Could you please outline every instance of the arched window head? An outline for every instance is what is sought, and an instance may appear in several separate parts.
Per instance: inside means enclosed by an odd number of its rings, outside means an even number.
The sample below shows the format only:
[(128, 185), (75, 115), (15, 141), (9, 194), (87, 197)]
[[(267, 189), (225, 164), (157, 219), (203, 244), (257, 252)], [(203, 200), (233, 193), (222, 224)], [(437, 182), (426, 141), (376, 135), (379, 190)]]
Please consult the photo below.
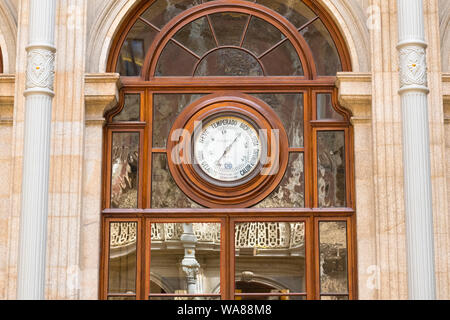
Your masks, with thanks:
[[(333, 30), (324, 13), (310, 1), (259, 0), (253, 1), (236, 1), (230, 2), (219, 0), (215, 1), (195, 0), (158, 0), (147, 2), (129, 22), (118, 42), (120, 48), (110, 59), (110, 68), (123, 76), (142, 77), (148, 79), (155, 77), (207, 77), (212, 76), (267, 77), (274, 76), (301, 77), (312, 79), (323, 76), (335, 76), (337, 72), (349, 69), (349, 62), (343, 49), (339, 50), (342, 41)], [(250, 8), (249, 2), (253, 2)]]

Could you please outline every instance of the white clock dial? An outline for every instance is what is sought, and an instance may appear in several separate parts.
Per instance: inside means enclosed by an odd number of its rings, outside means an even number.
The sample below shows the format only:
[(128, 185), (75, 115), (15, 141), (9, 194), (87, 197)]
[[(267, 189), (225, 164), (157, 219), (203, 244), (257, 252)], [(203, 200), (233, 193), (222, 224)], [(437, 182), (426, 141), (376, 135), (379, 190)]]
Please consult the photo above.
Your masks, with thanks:
[(232, 182), (242, 179), (250, 175), (258, 166), (261, 156), (261, 143), (257, 129), (253, 125), (241, 118), (236, 116), (222, 116), (216, 118), (203, 126), (201, 132), (197, 133), (194, 142), (194, 155), (196, 163), (206, 175), (219, 181)]

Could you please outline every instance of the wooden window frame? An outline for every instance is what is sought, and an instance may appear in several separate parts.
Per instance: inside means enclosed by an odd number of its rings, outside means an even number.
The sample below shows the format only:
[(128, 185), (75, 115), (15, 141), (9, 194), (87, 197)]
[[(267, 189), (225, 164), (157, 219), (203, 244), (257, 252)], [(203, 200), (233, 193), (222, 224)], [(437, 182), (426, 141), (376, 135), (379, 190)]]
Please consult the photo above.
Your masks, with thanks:
[[(137, 221), (139, 230), (137, 248), (138, 263), (137, 267), (136, 298), (145, 300), (149, 298), (150, 274), (150, 223), (155, 222), (220, 222), (222, 226), (221, 231), (221, 271), (222, 299), (234, 299), (234, 223), (242, 221), (274, 222), (305, 221), (305, 240), (310, 242), (305, 248), (305, 253), (309, 262), (306, 266), (306, 289), (307, 299), (320, 299), (320, 285), (318, 288), (318, 221), (347, 221), (349, 299), (357, 299), (356, 218), (354, 197), (353, 146), (353, 128), (350, 122), (351, 114), (338, 105), (335, 83), (336, 77), (328, 76), (315, 76), (315, 72), (305, 70), (307, 65), (314, 65), (311, 53), (305, 55), (308, 64), (303, 65), (305, 77), (204, 77), (200, 78), (184, 77), (150, 77), (147, 72), (139, 77), (123, 77), (119, 105), (105, 115), (107, 121), (104, 127), (103, 166), (102, 231), (99, 299), (107, 299), (108, 291), (109, 223)], [(304, 208), (205, 208), (196, 209), (186, 208), (151, 208), (152, 168), (152, 158), (154, 154), (163, 153), (167, 154), (167, 148), (153, 148), (153, 94), (170, 93), (214, 93), (220, 91), (238, 91), (245, 93), (302, 93), (304, 100), (304, 146), (300, 148), (289, 147), (288, 152), (304, 153), (305, 203)], [(346, 208), (317, 208), (317, 131), (345, 131), (346, 183)], [(138, 208), (132, 209), (114, 209), (110, 207), (111, 138), (112, 132), (140, 132)], [(312, 8), (328, 29), (336, 45), (344, 71), (351, 71), (351, 62), (343, 39), (327, 12), (311, 0), (304, 0), (305, 4)], [(114, 72), (122, 44), (131, 28), (140, 16), (153, 2), (149, 1), (145, 4), (134, 8), (114, 39), (107, 67), (107, 71)], [(125, 93), (141, 93), (141, 122), (111, 122), (112, 118), (121, 112)], [(316, 120), (316, 93), (332, 93), (333, 108), (344, 117), (346, 121)], [(193, 21), (196, 16), (195, 7), (185, 11), (179, 19), (170, 22), (162, 29), (167, 31), (158, 41), (154, 41), (149, 51), (165, 47), (157, 43), (166, 43), (177, 30), (173, 29), (186, 17)], [(151, 63), (155, 58), (147, 55), (144, 70), (151, 70)], [(254, 15), (253, 3), (247, 2), (249, 14)], [(265, 13), (273, 13), (268, 8)], [(209, 13), (221, 12), (221, 9)]]

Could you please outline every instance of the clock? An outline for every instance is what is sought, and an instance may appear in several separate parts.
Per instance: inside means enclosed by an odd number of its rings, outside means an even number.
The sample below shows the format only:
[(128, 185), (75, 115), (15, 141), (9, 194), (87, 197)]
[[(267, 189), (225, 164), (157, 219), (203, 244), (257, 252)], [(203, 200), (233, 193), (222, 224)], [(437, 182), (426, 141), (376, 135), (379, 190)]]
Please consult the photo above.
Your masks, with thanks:
[(281, 121), (271, 107), (254, 97), (238, 92), (223, 92), (205, 96), (185, 108), (177, 118), (170, 132), (167, 147), (169, 168), (173, 178), (182, 191), (193, 200), (207, 207), (248, 207), (262, 200), (277, 187), (284, 175), (288, 161), (288, 138)]
[(211, 119), (207, 119), (206, 123), (200, 127), (202, 128), (194, 133), (193, 146), (194, 161), (198, 169), (209, 179), (213, 179), (220, 182), (237, 184), (243, 183), (249, 178), (253, 176), (254, 172), (260, 168), (260, 161), (262, 153), (262, 142), (259, 135), (259, 129), (250, 119), (246, 119), (238, 113), (234, 114), (222, 114), (216, 115)]

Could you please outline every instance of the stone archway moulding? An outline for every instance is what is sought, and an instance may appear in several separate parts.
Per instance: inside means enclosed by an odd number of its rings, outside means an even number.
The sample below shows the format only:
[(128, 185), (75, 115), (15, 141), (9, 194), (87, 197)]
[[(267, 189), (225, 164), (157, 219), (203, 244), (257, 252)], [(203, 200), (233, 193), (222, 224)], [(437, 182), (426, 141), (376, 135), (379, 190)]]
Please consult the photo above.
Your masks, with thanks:
[[(352, 66), (353, 72), (367, 72), (371, 69), (370, 64), (369, 31), (366, 25), (367, 18), (364, 13), (364, 9), (354, 0), (318, 0), (322, 7), (326, 9), (338, 27), (346, 43), (351, 57)], [(118, 30), (130, 11), (141, 2), (139, 0), (112, 0), (104, 6), (97, 18), (93, 23), (89, 36), (87, 50), (88, 63), (86, 72), (91, 73), (102, 73), (106, 72), (107, 61), (112, 42)]]

